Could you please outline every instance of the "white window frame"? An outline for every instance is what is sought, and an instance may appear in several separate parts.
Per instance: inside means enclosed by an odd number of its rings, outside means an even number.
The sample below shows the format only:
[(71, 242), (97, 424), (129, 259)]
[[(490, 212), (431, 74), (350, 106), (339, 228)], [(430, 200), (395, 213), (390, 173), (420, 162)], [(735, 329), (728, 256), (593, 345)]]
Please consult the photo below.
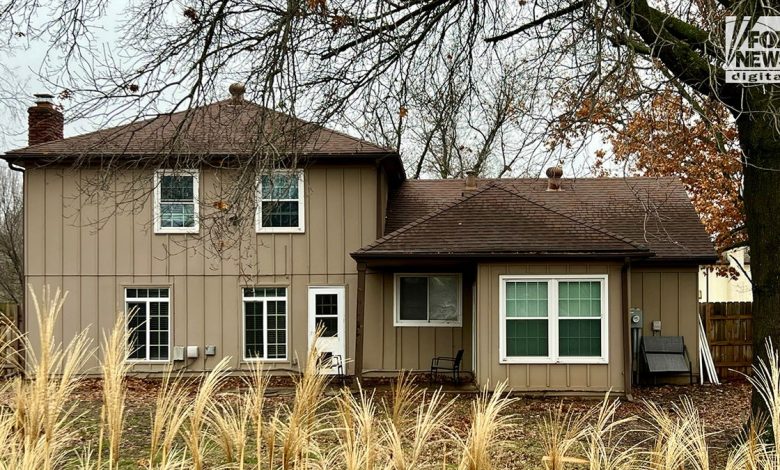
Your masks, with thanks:
[[(284, 363), (289, 362), (289, 358), (290, 336), (289, 332), (290, 319), (289, 286), (256, 285), (258, 286), (241, 286), (241, 301), (240, 308), (242, 335), (241, 348), (242, 362), (248, 362), (277, 363)], [(285, 301), (285, 357), (268, 359), (268, 341), (267, 337), (268, 327), (268, 301)], [(247, 301), (252, 302), (263, 302), (263, 357), (254, 356), (250, 357), (246, 357), (246, 315), (245, 304)], [(247, 297), (244, 293), (244, 288), (260, 288), (285, 289), (285, 296), (265, 296), (261, 297), (251, 296)]]
[[(598, 275), (589, 274), (585, 275), (499, 275), (499, 363), (504, 364), (609, 364), (609, 330), (608, 275)], [(601, 283), (601, 357), (589, 356), (583, 357), (569, 356), (559, 357), (559, 338), (558, 323), (559, 319), (558, 304), (558, 281), (589, 281)], [(546, 282), (548, 286), (548, 356), (518, 356), (506, 357), (506, 288), (507, 282)]]
[[(304, 172), (302, 169), (294, 170), (286, 170), (274, 170), (265, 173), (258, 178), (257, 183), (255, 220), (257, 233), (305, 233), (305, 209)], [(262, 195), (262, 176), (273, 176), (279, 174), (292, 175), (297, 174), (298, 178), (298, 227), (263, 227), (262, 206), (263, 202)], [(292, 199), (279, 199), (275, 201), (292, 201)]]
[[(462, 327), (462, 277), (460, 273), (396, 273), (394, 277), (394, 327)], [(420, 320), (402, 320), (400, 317), (400, 279), (404, 277), (434, 277), (441, 276), (456, 277), (457, 281), (457, 311), (458, 317), (456, 321), (434, 320), (428, 320), (424, 321)], [(427, 296), (430, 297), (430, 289)], [(428, 306), (429, 311), (431, 306)]]
[[(146, 305), (145, 318), (144, 323), (146, 327), (145, 355), (146, 359), (131, 358), (127, 358), (125, 362), (144, 364), (153, 363), (166, 364), (171, 362), (172, 358), (172, 342), (173, 330), (172, 332), (173, 314), (171, 296), (171, 286), (124, 286), (125, 312), (126, 318), (129, 322), (130, 311), (128, 307), (129, 302), (139, 303), (144, 302)], [(151, 311), (150, 306), (150, 302), (162, 302), (164, 301), (168, 303), (168, 359), (149, 359), (150, 345), (150, 317)], [(127, 293), (128, 289), (165, 289), (169, 292), (167, 297), (138, 297), (128, 298)], [(125, 328), (129, 328), (128, 324)]]
[[(167, 169), (160, 169), (155, 171), (154, 176), (154, 198), (153, 202), (154, 214), (153, 213), (154, 221), (155, 233), (162, 234), (166, 234), (199, 233), (199, 180), (200, 172), (196, 169), (177, 170)], [(161, 227), (161, 207), (162, 203), (161, 198), (161, 176), (192, 176), (193, 180), (193, 200), (194, 208), (193, 212), (194, 222), (194, 227)]]

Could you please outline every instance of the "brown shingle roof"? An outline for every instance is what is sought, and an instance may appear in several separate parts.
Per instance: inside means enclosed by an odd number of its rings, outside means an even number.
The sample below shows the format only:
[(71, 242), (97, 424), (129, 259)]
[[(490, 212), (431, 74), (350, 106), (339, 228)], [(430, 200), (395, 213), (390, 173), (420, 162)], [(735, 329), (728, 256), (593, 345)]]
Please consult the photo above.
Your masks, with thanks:
[(563, 191), (546, 191), (546, 181), (538, 179), (480, 180), (481, 189), (476, 193), (462, 198), (464, 180), (413, 180), (404, 182), (389, 198), (385, 237), (355, 253), (360, 256), (439, 254), (553, 254), (570, 253), (574, 254), (639, 253), (643, 251), (654, 259), (710, 262), (715, 256), (714, 248), (678, 179), (671, 178), (586, 178), (563, 180)]
[(235, 105), (230, 99), (201, 107), (76, 136), (10, 151), (6, 155), (10, 157), (72, 155), (95, 155), (118, 154), (122, 155), (193, 154), (242, 155), (273, 148), (281, 153), (291, 153), (342, 156), (394, 154), (394, 150), (381, 147), (366, 141), (268, 109), (247, 101)]

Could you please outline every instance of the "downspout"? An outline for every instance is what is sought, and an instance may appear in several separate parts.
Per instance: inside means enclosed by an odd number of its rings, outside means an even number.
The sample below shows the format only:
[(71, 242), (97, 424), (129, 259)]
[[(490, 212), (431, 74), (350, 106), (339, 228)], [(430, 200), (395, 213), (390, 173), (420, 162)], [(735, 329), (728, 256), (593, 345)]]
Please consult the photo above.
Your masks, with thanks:
[(362, 262), (357, 262), (357, 269), (358, 274), (357, 285), (356, 329), (355, 356), (354, 364), (355, 370), (355, 375), (359, 382), (362, 379), (363, 367), (363, 361), (364, 351), (363, 352), (364, 339), (365, 296), (366, 263)]
[(634, 401), (632, 394), (632, 380), (633, 372), (631, 338), (631, 324), (629, 320), (630, 306), (630, 276), (631, 262), (630, 258), (626, 257), (621, 270), (621, 292), (623, 320), (624, 327), (623, 332), (624, 368), (624, 388), (626, 399), (630, 402)]
[[(22, 253), (23, 263), (27, 262), (26, 251), (26, 195), (26, 179), (24, 175), (25, 171), (23, 167), (16, 166), (13, 162), (7, 161), (8, 166), (11, 170), (22, 173), (22, 178), (23, 224)], [(21, 286), (23, 293), (21, 300), (21, 304), (18, 308), (16, 318), (16, 327), (20, 335), (26, 335), (26, 315), (25, 300), (27, 292), (26, 282)], [(21, 336), (15, 340), (15, 346), (19, 363), (19, 369), (22, 374), (26, 374), (26, 350), (25, 352), (22, 341)], [(24, 281), (28, 280), (24, 274)], [(27, 269), (23, 266), (23, 272)]]

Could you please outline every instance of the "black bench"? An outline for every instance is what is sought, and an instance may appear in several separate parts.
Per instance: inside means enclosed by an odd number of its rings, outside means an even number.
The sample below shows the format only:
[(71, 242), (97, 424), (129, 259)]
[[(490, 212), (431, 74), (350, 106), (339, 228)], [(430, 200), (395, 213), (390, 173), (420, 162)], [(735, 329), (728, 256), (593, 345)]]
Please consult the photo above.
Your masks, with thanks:
[(692, 366), (683, 337), (679, 336), (644, 336), (641, 340), (639, 353), (640, 365), (640, 374), (649, 375), (653, 377), (653, 383), (656, 383), (658, 375), (663, 375), (687, 373), (691, 383), (693, 383)]

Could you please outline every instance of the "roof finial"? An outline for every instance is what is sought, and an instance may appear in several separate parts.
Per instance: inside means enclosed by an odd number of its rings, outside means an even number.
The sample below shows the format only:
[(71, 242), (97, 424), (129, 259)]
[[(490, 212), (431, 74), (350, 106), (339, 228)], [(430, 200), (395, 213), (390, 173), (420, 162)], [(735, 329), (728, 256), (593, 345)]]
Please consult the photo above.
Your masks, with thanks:
[(546, 171), (546, 174), (548, 178), (548, 184), (547, 191), (562, 191), (561, 183), (561, 179), (563, 175), (563, 168), (559, 165), (557, 166), (548, 168)]
[(238, 104), (243, 102), (243, 97), (245, 90), (245, 86), (241, 83), (234, 83), (229, 86), (229, 91), (231, 95), (231, 100), (234, 104)]

